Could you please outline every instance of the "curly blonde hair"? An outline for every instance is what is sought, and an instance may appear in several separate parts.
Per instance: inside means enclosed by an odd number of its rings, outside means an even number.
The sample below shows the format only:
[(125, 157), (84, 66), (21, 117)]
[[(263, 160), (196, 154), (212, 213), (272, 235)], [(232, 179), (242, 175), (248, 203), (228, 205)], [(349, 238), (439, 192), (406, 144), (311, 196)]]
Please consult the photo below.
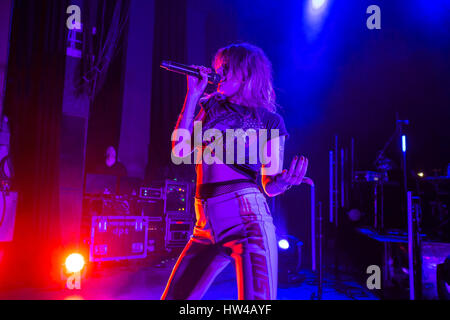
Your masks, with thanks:
[(222, 66), (225, 73), (230, 72), (233, 74), (241, 73), (243, 77), (243, 84), (238, 94), (249, 107), (262, 107), (271, 112), (277, 112), (276, 96), (273, 88), (272, 67), (271, 63), (261, 48), (248, 43), (240, 43), (230, 45), (219, 49), (214, 58), (212, 65), (216, 70)]

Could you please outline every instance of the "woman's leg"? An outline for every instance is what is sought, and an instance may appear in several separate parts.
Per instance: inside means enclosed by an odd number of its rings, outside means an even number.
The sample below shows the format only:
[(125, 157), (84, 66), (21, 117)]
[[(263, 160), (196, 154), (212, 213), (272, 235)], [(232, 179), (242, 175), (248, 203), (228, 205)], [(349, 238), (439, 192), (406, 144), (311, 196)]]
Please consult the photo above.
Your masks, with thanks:
[(201, 299), (208, 289), (217, 275), (227, 266), (230, 261), (229, 257), (225, 254), (220, 246), (201, 243), (191, 239), (186, 246), (177, 261), (174, 267), (164, 292), (161, 298), (163, 300), (197, 300)]
[(232, 256), (235, 262), (238, 286), (238, 298), (241, 300), (275, 300), (277, 293), (278, 261), (278, 249), (276, 241), (275, 228), (272, 221), (268, 207), (263, 195), (244, 195), (239, 200), (240, 211), (243, 222), (243, 232), (244, 238), (232, 241), (227, 244), (232, 250)]
[(277, 292), (277, 257), (278, 253), (275, 241), (269, 240), (270, 238), (274, 239), (274, 233), (271, 232), (269, 227), (261, 225), (257, 226), (253, 225), (250, 232), (261, 233), (261, 236), (257, 235), (251, 237), (247, 239), (234, 240), (224, 244), (233, 250), (231, 255), (235, 262), (237, 279), (238, 295), (238, 300), (275, 300)]

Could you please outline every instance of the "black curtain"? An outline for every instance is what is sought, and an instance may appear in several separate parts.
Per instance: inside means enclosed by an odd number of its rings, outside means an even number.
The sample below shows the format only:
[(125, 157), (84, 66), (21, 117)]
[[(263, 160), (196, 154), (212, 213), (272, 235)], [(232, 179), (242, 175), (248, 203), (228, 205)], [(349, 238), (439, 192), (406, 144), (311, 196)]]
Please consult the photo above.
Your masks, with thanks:
[(167, 72), (159, 67), (162, 60), (170, 60), (185, 63), (187, 54), (186, 45), (186, 1), (169, 0), (167, 1), (155, 1), (155, 18), (152, 85), (152, 92), (150, 130), (149, 161), (146, 174), (146, 180), (150, 181), (159, 180), (169, 176), (174, 177), (179, 177), (186, 172), (181, 172), (187, 166), (173, 166), (170, 155), (171, 135), (176, 123), (177, 117), (182, 107), (186, 90), (186, 77)]
[[(90, 27), (96, 26), (97, 31), (89, 46), (83, 49), (83, 58), (81, 64), (82, 78), (89, 78), (89, 93), (91, 97), (86, 154), (86, 170), (93, 173), (105, 160), (105, 152), (107, 147), (112, 145), (118, 150), (120, 135), (125, 77), (126, 56), (128, 33), (128, 23), (130, 0), (91, 0), (85, 1), (86, 9), (91, 17)], [(88, 57), (95, 52), (93, 61)], [(97, 72), (91, 70), (102, 70)]]
[(1, 284), (15, 286), (47, 286), (57, 281), (59, 259), (60, 239), (59, 199), (60, 131), (64, 83), (66, 25), (68, 1), (54, 0), (16, 0), (13, 4), (13, 11), (4, 112), (9, 117), (11, 133), (10, 151), (15, 172), (13, 187), (19, 194), (13, 242), (7, 244), (5, 258), (2, 264)]

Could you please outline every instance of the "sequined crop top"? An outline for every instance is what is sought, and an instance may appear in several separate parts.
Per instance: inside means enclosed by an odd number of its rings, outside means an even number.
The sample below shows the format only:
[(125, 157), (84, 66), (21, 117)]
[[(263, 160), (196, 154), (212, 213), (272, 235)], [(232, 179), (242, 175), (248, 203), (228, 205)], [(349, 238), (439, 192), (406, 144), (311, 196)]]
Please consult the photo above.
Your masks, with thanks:
[[(235, 139), (243, 138), (245, 142), (245, 159), (237, 160), (238, 153), (236, 145), (234, 142), (234, 160), (232, 164), (226, 164), (231, 168), (245, 175), (254, 181), (256, 181), (262, 165), (260, 157), (256, 157), (256, 159), (251, 160), (249, 154), (250, 145), (253, 143), (259, 144), (258, 139), (252, 141), (245, 132), (249, 129), (254, 129), (257, 137), (261, 129), (266, 129), (267, 137), (267, 142), (271, 139), (274, 132), (270, 129), (278, 129), (278, 136), (282, 136), (289, 137), (283, 118), (279, 114), (271, 112), (263, 108), (255, 108), (247, 107), (232, 103), (226, 100), (224, 96), (220, 94), (214, 94), (201, 100), (200, 105), (204, 112), (202, 118), (197, 117), (195, 121), (201, 121), (203, 134), (207, 129), (216, 129), (221, 131), (223, 137), (226, 137), (226, 129), (233, 129), (240, 132), (242, 136), (236, 135)], [(228, 141), (223, 141), (223, 157), (225, 157)], [(204, 142), (203, 147), (207, 146), (210, 141), (214, 141), (214, 137), (208, 142)]]

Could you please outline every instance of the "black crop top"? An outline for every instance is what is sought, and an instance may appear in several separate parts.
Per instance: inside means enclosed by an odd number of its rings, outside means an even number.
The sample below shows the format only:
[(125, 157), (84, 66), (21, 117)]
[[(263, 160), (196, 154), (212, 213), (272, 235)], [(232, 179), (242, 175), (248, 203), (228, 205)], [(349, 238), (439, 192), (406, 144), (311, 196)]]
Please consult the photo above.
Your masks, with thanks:
[[(255, 136), (259, 135), (259, 129), (267, 129), (267, 142), (272, 138), (271, 129), (278, 129), (278, 136), (286, 136), (287, 140), (289, 136), (283, 119), (279, 114), (268, 111), (264, 108), (254, 108), (238, 105), (227, 101), (223, 95), (216, 93), (201, 101), (200, 105), (204, 112), (202, 119), (196, 118), (196, 121), (202, 121), (202, 132), (212, 128), (220, 130), (225, 140), (227, 129), (241, 129), (245, 132), (249, 129), (254, 129), (256, 132)], [(245, 150), (245, 161), (241, 160), (242, 164), (238, 163), (237, 158), (237, 150), (236, 143), (234, 143), (234, 159), (233, 164), (226, 164), (231, 168), (245, 175), (256, 182), (262, 164), (259, 156), (250, 161), (249, 156), (249, 149), (252, 142), (246, 139)], [(223, 141), (223, 156), (225, 161), (226, 147), (227, 143)], [(203, 145), (204, 148), (210, 142), (206, 142)], [(255, 150), (259, 150), (257, 146)]]

